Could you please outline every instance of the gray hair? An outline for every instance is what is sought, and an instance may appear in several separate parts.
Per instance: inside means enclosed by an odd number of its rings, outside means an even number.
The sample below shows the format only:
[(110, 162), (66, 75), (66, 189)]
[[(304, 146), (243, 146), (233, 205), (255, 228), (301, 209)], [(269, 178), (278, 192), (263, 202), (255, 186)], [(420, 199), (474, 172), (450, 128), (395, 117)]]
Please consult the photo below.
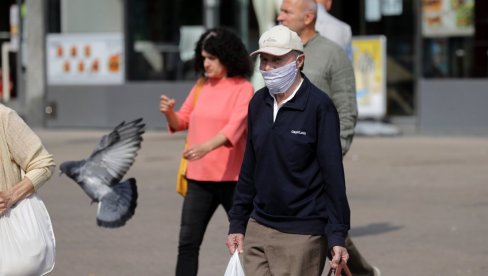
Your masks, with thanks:
[(315, 0), (304, 0), (306, 1), (305, 5), (306, 4), (308, 10), (311, 10), (316, 12), (317, 10), (317, 2), (316, 4)]
[(314, 0), (302, 0), (304, 5), (303, 4), (304, 10), (304, 12), (312, 12), (314, 15), (314, 22), (317, 18), (317, 10), (318, 10), (316, 1)]

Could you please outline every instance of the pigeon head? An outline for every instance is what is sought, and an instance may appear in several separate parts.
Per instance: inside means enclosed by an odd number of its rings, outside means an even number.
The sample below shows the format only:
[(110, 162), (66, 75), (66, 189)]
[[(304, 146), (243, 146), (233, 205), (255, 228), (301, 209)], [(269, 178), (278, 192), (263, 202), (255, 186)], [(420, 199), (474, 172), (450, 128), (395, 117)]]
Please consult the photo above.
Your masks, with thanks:
[(62, 163), (61, 164), (59, 168), (60, 168), (60, 175), (64, 173), (65, 174), (69, 177), (73, 179), (75, 179), (79, 174), (79, 170), (83, 162), (84, 161), (67, 161)]

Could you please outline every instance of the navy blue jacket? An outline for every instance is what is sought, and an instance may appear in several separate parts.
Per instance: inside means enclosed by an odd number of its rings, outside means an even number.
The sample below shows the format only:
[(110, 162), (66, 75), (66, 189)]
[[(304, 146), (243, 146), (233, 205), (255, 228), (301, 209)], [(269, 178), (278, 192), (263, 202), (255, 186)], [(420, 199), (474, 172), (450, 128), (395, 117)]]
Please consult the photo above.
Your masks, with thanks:
[(350, 226), (350, 212), (346, 194), (339, 130), (339, 121), (337, 112), (330, 98), (305, 78), (294, 97), (279, 109), (275, 122), (273, 122), (273, 99), (266, 87), (256, 92), (249, 105), (247, 143), (243, 162), (235, 193), (233, 206), (230, 212), (230, 233), (244, 233), (250, 216), (261, 224), (285, 233), (309, 235), (326, 235), (329, 248), (336, 245), (344, 246), (346, 236)]

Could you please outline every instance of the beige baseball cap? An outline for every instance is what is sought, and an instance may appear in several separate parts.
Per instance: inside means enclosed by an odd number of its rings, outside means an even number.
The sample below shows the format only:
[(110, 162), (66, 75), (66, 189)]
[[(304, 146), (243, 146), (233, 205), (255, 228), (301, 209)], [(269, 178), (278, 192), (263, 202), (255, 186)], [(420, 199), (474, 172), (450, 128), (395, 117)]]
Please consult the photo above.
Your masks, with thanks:
[(257, 54), (264, 53), (276, 56), (281, 56), (286, 54), (293, 50), (297, 50), (303, 52), (303, 44), (300, 38), (297, 33), (282, 25), (278, 25), (273, 27), (262, 35), (259, 40), (259, 49), (255, 51), (250, 54), (252, 56)]

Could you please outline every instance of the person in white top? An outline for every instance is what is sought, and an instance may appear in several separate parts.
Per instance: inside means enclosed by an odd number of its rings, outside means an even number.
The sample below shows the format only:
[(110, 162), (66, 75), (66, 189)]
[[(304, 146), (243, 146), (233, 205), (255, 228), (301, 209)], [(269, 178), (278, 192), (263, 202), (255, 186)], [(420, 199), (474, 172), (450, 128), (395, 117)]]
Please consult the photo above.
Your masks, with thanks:
[(341, 46), (346, 52), (348, 57), (352, 62), (352, 47), (351, 43), (352, 37), (351, 27), (346, 23), (340, 20), (328, 13), (331, 8), (332, 4), (332, 0), (316, 0), (317, 4), (317, 18), (315, 28), (321, 35), (331, 40)]

